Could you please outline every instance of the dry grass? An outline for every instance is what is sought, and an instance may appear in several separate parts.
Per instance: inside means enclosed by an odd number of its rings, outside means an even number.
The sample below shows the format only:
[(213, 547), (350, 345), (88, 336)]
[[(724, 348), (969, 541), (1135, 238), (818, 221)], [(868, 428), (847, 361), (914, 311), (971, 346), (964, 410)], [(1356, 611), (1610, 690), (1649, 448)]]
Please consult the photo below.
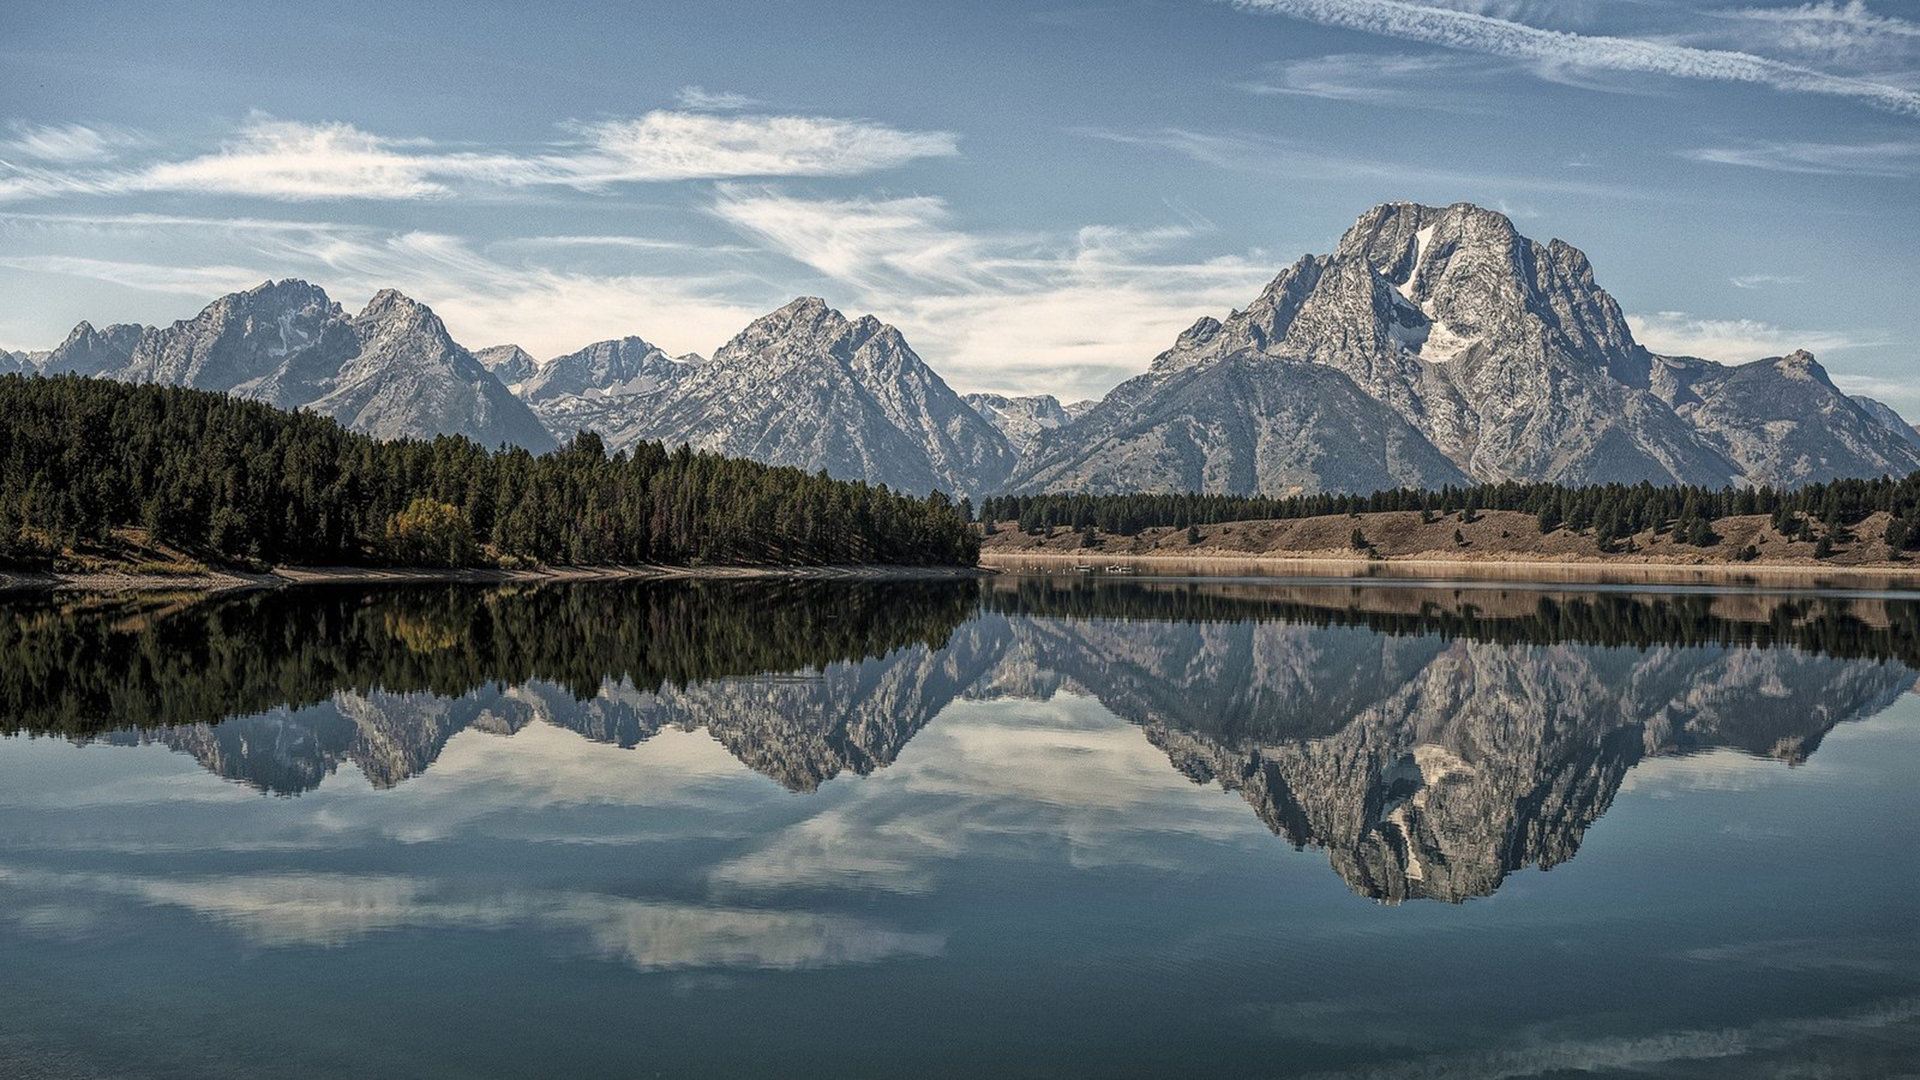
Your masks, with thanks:
[[(1152, 528), (1133, 536), (1097, 533), (1095, 547), (1083, 548), (1079, 532), (1061, 527), (1050, 537), (1032, 537), (1003, 522), (983, 543), (983, 558), (1017, 555), (1154, 556), (1188, 558), (1318, 559), (1360, 563), (1371, 560), (1461, 563), (1600, 563), (1616, 565), (1852, 567), (1913, 570), (1915, 562), (1890, 550), (1882, 538), (1889, 518), (1877, 512), (1835, 540), (1829, 558), (1815, 559), (1816, 540), (1792, 541), (1773, 530), (1766, 515), (1727, 517), (1713, 524), (1719, 541), (1704, 548), (1679, 543), (1671, 534), (1643, 532), (1633, 536), (1630, 550), (1602, 553), (1592, 535), (1560, 529), (1542, 536), (1535, 516), (1511, 511), (1482, 511), (1472, 523), (1453, 513), (1423, 524), (1416, 510), (1272, 521), (1247, 521), (1200, 527), (1199, 543), (1189, 543), (1186, 529)], [(1357, 551), (1350, 541), (1353, 530), (1359, 528), (1370, 547)], [(1752, 561), (1743, 560), (1740, 553), (1750, 544), (1759, 555)]]

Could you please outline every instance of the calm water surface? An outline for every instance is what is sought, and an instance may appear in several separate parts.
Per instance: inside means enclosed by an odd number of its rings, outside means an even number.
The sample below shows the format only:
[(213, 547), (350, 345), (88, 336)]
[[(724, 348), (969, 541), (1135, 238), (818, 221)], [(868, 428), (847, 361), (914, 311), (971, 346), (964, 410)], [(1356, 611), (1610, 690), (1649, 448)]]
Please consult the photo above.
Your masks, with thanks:
[(13, 597), (0, 608), (0, 849), (0, 1077), (1034, 1076), (1641, 1077), (1885, 1076), (1920, 1070), (1920, 604), (1895, 599), (1361, 584), (999, 578), (980, 583), (654, 583), (496, 589), (294, 590), (234, 597)]

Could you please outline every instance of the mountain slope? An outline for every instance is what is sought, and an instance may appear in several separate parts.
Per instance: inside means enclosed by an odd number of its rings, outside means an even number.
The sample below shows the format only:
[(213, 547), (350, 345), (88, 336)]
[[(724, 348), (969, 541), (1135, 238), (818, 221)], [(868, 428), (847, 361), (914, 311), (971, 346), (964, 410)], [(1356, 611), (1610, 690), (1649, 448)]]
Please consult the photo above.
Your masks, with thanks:
[(1286, 493), (1327, 490), (1364, 492), (1402, 486), (1430, 488), (1467, 482), (1467, 476), (1394, 412), (1381, 408), (1340, 372), (1307, 364), (1278, 364), (1250, 352), (1161, 375), (1145, 374), (1121, 386), (1068, 429), (1044, 433), (1020, 484), (1037, 489), (1087, 491), (1213, 491)]
[(866, 315), (852, 322), (817, 298), (802, 297), (752, 323), (705, 362), (686, 367), (685, 374), (662, 393), (648, 413), (608, 432), (615, 447), (651, 439), (812, 470), (916, 492), (978, 493), (996, 489), (1016, 459), (1006, 439), (954, 393), (909, 347), (898, 330)]
[(1711, 444), (1758, 484), (1791, 485), (1854, 476), (1903, 475), (1920, 467), (1920, 441), (1889, 407), (1873, 402), (1883, 412), (1870, 410), (1838, 389), (1810, 353), (1800, 351), (1732, 367), (1692, 358), (1659, 358), (1663, 369), (1655, 390)]

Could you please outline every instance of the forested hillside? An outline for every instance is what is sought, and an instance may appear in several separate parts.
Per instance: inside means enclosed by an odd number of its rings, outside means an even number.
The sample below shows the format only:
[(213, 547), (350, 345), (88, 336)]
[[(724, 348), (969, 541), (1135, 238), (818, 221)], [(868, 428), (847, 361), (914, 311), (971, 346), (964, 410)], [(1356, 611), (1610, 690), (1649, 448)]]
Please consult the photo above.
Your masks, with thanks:
[(810, 473), (644, 442), (609, 457), (599, 436), (585, 433), (557, 451), (537, 456), (519, 448), (490, 450), (462, 437), (383, 441), (346, 431), (333, 420), (203, 391), (72, 377), (0, 376), (0, 564), (50, 566), (60, 551), (130, 528), (215, 561), (280, 565), (375, 564), (451, 566), (674, 563), (972, 565), (978, 552), (963, 511), (938, 492), (923, 499)]

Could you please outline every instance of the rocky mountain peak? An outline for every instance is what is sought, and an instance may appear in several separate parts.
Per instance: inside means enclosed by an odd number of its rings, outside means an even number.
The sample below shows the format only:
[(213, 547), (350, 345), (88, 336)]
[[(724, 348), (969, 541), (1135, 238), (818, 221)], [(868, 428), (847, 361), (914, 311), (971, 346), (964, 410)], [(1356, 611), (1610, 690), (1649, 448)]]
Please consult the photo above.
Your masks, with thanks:
[(398, 328), (415, 329), (437, 335), (446, 335), (445, 326), (431, 309), (397, 290), (389, 288), (377, 291), (354, 321), (361, 324), (379, 323)]
[(502, 344), (473, 351), (474, 358), (504, 383), (511, 386), (523, 382), (532, 376), (539, 366), (534, 357), (516, 344)]
[(1781, 357), (1772, 359), (1771, 362), (1775, 369), (1788, 378), (1817, 382), (1831, 386), (1831, 380), (1823, 366), (1818, 363), (1813, 354), (1801, 348)]

